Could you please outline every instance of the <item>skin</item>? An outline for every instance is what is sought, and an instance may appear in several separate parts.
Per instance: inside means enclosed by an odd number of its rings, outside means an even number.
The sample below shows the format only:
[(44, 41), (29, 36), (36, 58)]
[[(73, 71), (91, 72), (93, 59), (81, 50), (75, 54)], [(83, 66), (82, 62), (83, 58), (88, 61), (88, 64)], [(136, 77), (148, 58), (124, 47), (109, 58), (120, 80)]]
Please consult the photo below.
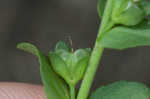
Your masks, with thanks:
[(41, 85), (36, 85), (21, 83), (15, 83), (1, 82), (0, 85), (0, 99), (46, 99), (46, 97), (44, 93), (43, 88)]

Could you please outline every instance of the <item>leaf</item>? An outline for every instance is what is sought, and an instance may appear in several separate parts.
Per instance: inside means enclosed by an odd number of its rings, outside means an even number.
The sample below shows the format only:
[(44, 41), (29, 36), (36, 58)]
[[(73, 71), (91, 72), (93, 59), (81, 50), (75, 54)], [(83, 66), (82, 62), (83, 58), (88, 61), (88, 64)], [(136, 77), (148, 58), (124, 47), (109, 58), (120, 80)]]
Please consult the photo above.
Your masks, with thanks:
[(74, 59), (72, 59), (76, 62), (86, 57), (89, 57), (90, 55), (91, 50), (87, 48), (88, 49), (79, 49), (74, 52)]
[[(70, 65), (71, 63), (72, 56), (72, 52), (70, 52), (63, 50), (58, 50), (54, 52), (64, 61), (66, 65)], [(50, 53), (51, 53), (51, 52), (50, 51)]]
[(104, 12), (104, 10), (106, 3), (107, 0), (98, 0), (98, 11), (99, 17), (103, 18), (102, 17)]
[(76, 83), (83, 78), (85, 72), (87, 67), (88, 67), (88, 62), (90, 57), (90, 53), (91, 53), (90, 49), (79, 49), (75, 51), (72, 58), (72, 64), (71, 71), (73, 75), (74, 73), (75, 79), (75, 83)]
[(102, 46), (106, 48), (119, 49), (123, 49), (135, 47), (140, 46), (146, 46), (150, 45), (150, 25), (149, 21), (147, 22), (145, 22), (139, 25), (129, 28), (130, 27), (119, 26), (115, 27), (111, 30), (107, 32), (103, 35), (99, 41), (99, 42)]
[(119, 81), (105, 86), (99, 87), (101, 88), (96, 89), (96, 91), (92, 93), (89, 99), (150, 99), (150, 89), (145, 85), (141, 83), (135, 82), (121, 81)]
[(30, 53), (34, 55), (39, 56), (39, 52), (37, 48), (33, 45), (29, 43), (19, 43), (17, 46), (17, 48)]
[(69, 96), (68, 87), (64, 81), (54, 72), (49, 61), (48, 57), (44, 55), (33, 45), (29, 43), (21, 43), (17, 45), (17, 49), (18, 48), (31, 53), (35, 55), (39, 58), (40, 64), (40, 70), (42, 81), (44, 85), (44, 87), (47, 97), (47, 99), (69, 99)]
[(60, 41), (56, 44), (55, 51), (59, 50), (63, 50), (70, 51), (70, 49), (68, 45), (63, 41)]
[[(48, 90), (47, 95), (49, 96), (48, 99), (69, 99), (69, 95), (68, 88), (67, 84), (61, 79), (60, 78), (52, 69), (48, 63), (49, 63), (49, 61), (48, 57), (41, 56), (41, 62), (40, 62), (43, 67), (39, 68), (41, 69), (41, 75), (43, 79), (43, 82), (45, 86), (45, 89)], [(54, 96), (54, 98), (51, 97)]]
[(76, 82), (74, 83), (76, 83), (83, 78), (83, 77), (88, 66), (89, 57), (86, 57), (82, 59), (77, 62), (74, 66), (75, 67), (73, 71), (72, 71), (75, 76), (76, 76), (75, 80)]
[(115, 24), (120, 24), (130, 26), (136, 25), (140, 23), (144, 19), (145, 15), (144, 11), (143, 9), (139, 7), (139, 5), (134, 2), (130, 0), (114, 0), (113, 4), (112, 15), (112, 19)]
[(49, 58), (53, 67), (53, 68), (55, 71), (57, 73), (66, 80), (67, 83), (69, 83), (71, 76), (71, 72), (70, 74), (69, 68), (65, 62), (59, 55), (54, 52), (50, 52), (49, 55), (50, 58)]
[(90, 55), (91, 50), (89, 49), (79, 49), (73, 53), (73, 52), (69, 51), (71, 52), (65, 51), (67, 50), (63, 50), (59, 49), (61, 50), (57, 50), (53, 52), (50, 52), (49, 54), (50, 60), (52, 64), (53, 68), (57, 74), (58, 73), (62, 78), (64, 78), (69, 85), (74, 86), (76, 85), (79, 80), (81, 80), (84, 74), (86, 68), (88, 64), (88, 62)]
[(150, 13), (150, 2), (146, 0), (142, 0), (140, 3), (140, 5), (144, 10), (146, 14), (147, 17)]

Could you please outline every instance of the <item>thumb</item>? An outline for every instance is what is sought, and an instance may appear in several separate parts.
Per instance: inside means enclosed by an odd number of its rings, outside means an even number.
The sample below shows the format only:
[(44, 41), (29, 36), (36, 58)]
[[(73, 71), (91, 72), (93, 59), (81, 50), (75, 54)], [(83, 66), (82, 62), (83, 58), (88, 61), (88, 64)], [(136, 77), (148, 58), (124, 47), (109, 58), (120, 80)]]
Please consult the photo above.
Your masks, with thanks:
[(43, 90), (43, 87), (39, 85), (35, 85), (22, 83), (0, 83), (0, 99), (46, 99), (46, 97)]

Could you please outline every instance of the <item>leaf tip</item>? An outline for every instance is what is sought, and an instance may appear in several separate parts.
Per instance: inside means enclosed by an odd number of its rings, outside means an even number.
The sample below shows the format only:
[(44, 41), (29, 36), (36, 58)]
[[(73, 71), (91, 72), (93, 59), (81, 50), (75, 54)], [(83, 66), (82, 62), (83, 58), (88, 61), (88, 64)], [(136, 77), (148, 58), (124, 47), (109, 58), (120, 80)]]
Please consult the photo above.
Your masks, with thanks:
[(31, 53), (34, 55), (38, 56), (39, 51), (38, 51), (37, 47), (30, 43), (22, 42), (23, 43), (18, 43), (17, 46), (18, 49)]

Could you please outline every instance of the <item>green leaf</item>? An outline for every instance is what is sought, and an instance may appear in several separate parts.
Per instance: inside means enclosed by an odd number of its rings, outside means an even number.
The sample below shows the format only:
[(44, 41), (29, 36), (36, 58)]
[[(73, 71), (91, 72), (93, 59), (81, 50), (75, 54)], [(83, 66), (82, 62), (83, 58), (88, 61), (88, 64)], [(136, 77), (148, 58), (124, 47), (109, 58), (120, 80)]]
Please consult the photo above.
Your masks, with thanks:
[(65, 50), (55, 50), (54, 52), (50, 52), (49, 54), (50, 60), (52, 64), (53, 68), (60, 76), (64, 78), (69, 85), (74, 86), (76, 85), (79, 80), (81, 80), (84, 74), (86, 67), (87, 69), (88, 62), (90, 55), (91, 50), (89, 49), (78, 49), (77, 51), (73, 52), (69, 52)]
[(116, 82), (105, 86), (99, 87), (101, 88), (96, 89), (96, 91), (92, 93), (89, 99), (150, 99), (150, 92), (149, 88), (145, 85), (141, 83), (135, 82), (119, 81), (120, 82)]
[(140, 3), (140, 5), (144, 10), (146, 14), (146, 16), (150, 15), (150, 2), (146, 0), (142, 0)]
[[(139, 5), (134, 2), (130, 0), (114, 0), (113, 4), (112, 15), (112, 19), (115, 24), (120, 24), (130, 26), (136, 25), (140, 23), (144, 18), (145, 17), (145, 13), (143, 9), (139, 7)], [(141, 1), (136, 1), (139, 2)]]
[(57, 73), (66, 80), (67, 83), (69, 83), (71, 76), (72, 76), (69, 70), (69, 68), (65, 62), (58, 54), (54, 52), (50, 52), (49, 54), (50, 60), (54, 70), (55, 70), (56, 74)]
[(54, 52), (64, 61), (66, 65), (70, 65), (71, 63), (72, 56), (72, 52), (70, 52), (63, 50), (59, 50)]
[(140, 46), (146, 46), (150, 45), (150, 22), (148, 21), (149, 22), (145, 22), (139, 25), (129, 28), (130, 27), (119, 26), (115, 27), (111, 30), (105, 33), (101, 38), (99, 42), (102, 46), (106, 48), (119, 49), (123, 49), (135, 47)]
[(74, 52), (74, 61), (77, 62), (82, 59), (86, 57), (89, 57), (90, 55), (91, 50), (87, 48), (88, 49), (79, 49)]
[(69, 95), (68, 88), (67, 84), (54, 72), (49, 61), (48, 57), (44, 55), (33, 45), (29, 43), (21, 43), (17, 45), (17, 49), (18, 48), (31, 53), (35, 55), (39, 58), (40, 64), (40, 70), (41, 76), (44, 86), (45, 91), (47, 96), (47, 99), (69, 99)]
[(42, 56), (41, 57), (41, 61), (40, 59), (41, 67), (41, 75), (43, 82), (45, 86), (45, 90), (49, 91), (47, 92), (46, 92), (48, 96), (48, 99), (69, 99), (69, 93), (67, 84), (61, 79), (60, 78), (52, 69), (52, 67), (50, 66), (48, 57)]
[(88, 49), (79, 49), (75, 51), (72, 58), (72, 66), (70, 71), (72, 71), (72, 73), (75, 77), (74, 80), (75, 78), (75, 83), (76, 83), (83, 78), (85, 72), (88, 65), (88, 63), (90, 56), (91, 51)]
[(39, 56), (39, 52), (37, 48), (33, 45), (29, 43), (19, 43), (17, 46), (17, 48), (30, 53), (34, 55)]
[(78, 61), (74, 66), (74, 70), (72, 72), (74, 75), (75, 77), (76, 75), (75, 82), (76, 83), (83, 78), (84, 75), (87, 67), (88, 65), (89, 57), (88, 56)]
[(106, 3), (107, 0), (98, 0), (98, 11), (99, 17), (103, 18), (102, 17), (104, 12), (104, 10)]
[(68, 45), (63, 41), (60, 41), (56, 44), (55, 51), (59, 50), (63, 50), (70, 51), (70, 49)]

